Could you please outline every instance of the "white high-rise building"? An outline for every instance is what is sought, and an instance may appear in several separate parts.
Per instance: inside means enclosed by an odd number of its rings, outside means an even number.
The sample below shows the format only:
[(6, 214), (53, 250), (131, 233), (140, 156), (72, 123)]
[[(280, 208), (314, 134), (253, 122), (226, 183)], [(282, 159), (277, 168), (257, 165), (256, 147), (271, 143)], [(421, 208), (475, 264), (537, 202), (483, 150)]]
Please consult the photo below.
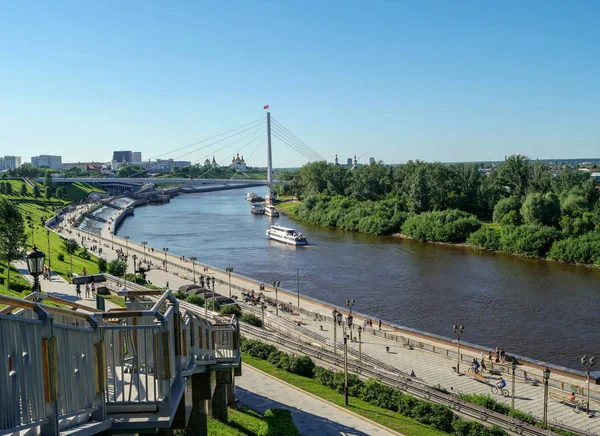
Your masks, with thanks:
[(0, 171), (19, 168), (21, 165), (21, 156), (3, 156), (5, 157), (0, 157)]
[(141, 163), (142, 161), (142, 153), (140, 152), (132, 152), (132, 163)]
[(47, 167), (54, 170), (62, 170), (62, 157), (53, 155), (41, 155), (39, 156), (35, 156), (31, 158), (31, 162), (32, 166), (41, 167)]

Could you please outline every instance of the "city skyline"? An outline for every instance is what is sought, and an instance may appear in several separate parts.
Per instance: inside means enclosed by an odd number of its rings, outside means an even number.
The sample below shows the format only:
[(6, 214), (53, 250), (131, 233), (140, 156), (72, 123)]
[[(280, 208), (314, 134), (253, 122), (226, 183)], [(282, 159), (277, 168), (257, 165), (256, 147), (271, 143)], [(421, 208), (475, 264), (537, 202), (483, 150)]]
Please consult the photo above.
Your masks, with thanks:
[[(273, 116), (330, 162), (338, 156), (374, 156), (392, 164), (417, 159), (428, 161), (501, 161), (505, 155), (522, 154), (541, 159), (576, 156), (594, 157), (600, 141), (595, 125), (600, 115), (598, 107), (600, 61), (593, 54), (600, 32), (596, 22), (600, 6), (593, 2), (579, 2), (576, 7), (562, 2), (509, 2), (485, 6), (475, 2), (444, 3), (439, 0), (417, 5), (382, 3), (309, 3), (280, 5), (261, 2), (252, 5), (240, 3), (227, 10), (210, 4), (173, 7), (139, 2), (88, 4), (67, 1), (57, 4), (6, 4), (0, 29), (6, 48), (0, 58), (0, 78), (5, 86), (0, 104), (0, 155), (19, 150), (24, 162), (37, 155), (61, 155), (65, 162), (109, 160), (113, 150), (142, 150), (145, 160), (264, 117), (262, 107), (268, 104)], [(276, 139), (273, 143), (273, 163), (279, 167), (299, 167), (308, 160)], [(207, 154), (226, 161), (239, 150), (234, 147), (220, 153), (210, 149), (188, 158), (202, 162)], [(266, 152), (259, 150), (251, 157), (244, 152), (250, 166), (265, 166)], [(160, 157), (177, 159), (176, 154)]]

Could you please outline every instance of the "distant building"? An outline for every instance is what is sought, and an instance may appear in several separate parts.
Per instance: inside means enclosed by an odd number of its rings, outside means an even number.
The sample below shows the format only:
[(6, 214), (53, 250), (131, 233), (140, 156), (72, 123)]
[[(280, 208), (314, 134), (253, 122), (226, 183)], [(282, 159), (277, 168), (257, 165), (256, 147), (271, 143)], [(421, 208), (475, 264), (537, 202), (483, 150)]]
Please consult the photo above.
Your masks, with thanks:
[(338, 159), (338, 155), (336, 153), (335, 158), (335, 165), (339, 165)]
[(83, 170), (83, 171), (98, 170), (106, 169), (110, 165), (103, 162), (96, 162), (93, 161), (89, 162), (78, 162), (62, 163), (62, 170), (69, 170), (73, 168), (77, 168)]
[(35, 156), (31, 158), (31, 162), (32, 166), (39, 167), (46, 167), (55, 170), (62, 170), (62, 157), (54, 155), (41, 155), (39, 156)]
[(0, 171), (10, 170), (11, 169), (15, 169), (21, 167), (21, 156), (3, 156), (5, 157), (0, 157)]
[(596, 181), (600, 181), (600, 172), (592, 172), (591, 175), (591, 177), (595, 179)]
[(190, 166), (192, 162), (188, 161), (175, 161), (172, 159), (165, 160), (159, 159), (155, 161), (144, 161), (139, 164), (151, 174), (155, 174), (165, 172), (172, 172), (173, 168)]
[(232, 158), (232, 162), (231, 163), (230, 168), (241, 171), (246, 171), (247, 168), (243, 156), (240, 158), (239, 152), (237, 155)]
[(369, 160), (369, 164), (373, 164), (375, 163), (375, 159), (374, 157), (370, 157)]
[(352, 158), (348, 158), (347, 161), (346, 167), (349, 168), (353, 166)]
[(132, 160), (131, 162), (135, 164), (143, 162), (142, 161), (142, 153), (140, 152), (132, 152)]
[(112, 169), (115, 171), (121, 167), (128, 164), (132, 163), (132, 151), (113, 151), (113, 157), (111, 163)]

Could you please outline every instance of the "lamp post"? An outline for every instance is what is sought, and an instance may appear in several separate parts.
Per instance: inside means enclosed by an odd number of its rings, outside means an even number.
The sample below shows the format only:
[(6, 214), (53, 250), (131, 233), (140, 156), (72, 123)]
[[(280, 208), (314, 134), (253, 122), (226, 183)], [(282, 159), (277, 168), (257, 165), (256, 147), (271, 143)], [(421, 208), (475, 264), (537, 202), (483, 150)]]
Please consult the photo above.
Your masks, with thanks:
[(144, 241), (140, 244), (142, 244), (144, 252), (144, 262), (146, 262), (146, 247), (148, 243), (147, 241)]
[(114, 231), (111, 231), (111, 249), (114, 250)]
[(126, 277), (128, 265), (128, 255), (122, 255), (121, 258), (124, 263), (124, 271), (123, 275), (124, 285), (124, 289), (127, 290), (127, 282)]
[(360, 326), (358, 327), (359, 343), (359, 365), (361, 362), (361, 340), (362, 326)]
[(48, 267), (51, 268), (51, 260), (50, 243), (50, 230), (46, 230), (47, 239), (48, 249), (48, 256), (47, 261), (48, 259)]
[(27, 267), (34, 280), (33, 287), (33, 292), (41, 292), (41, 287), (39, 281), (39, 276), (43, 271), (45, 258), (45, 254), (37, 249), (34, 244), (31, 251), (26, 254)]
[(516, 369), (517, 365), (513, 359), (512, 365), (511, 363), (512, 375), (512, 407), (514, 410), (515, 406), (515, 387)]
[[(204, 296), (205, 316), (205, 320), (208, 320), (208, 316), (207, 309), (208, 306), (207, 295), (205, 292), (203, 295)], [(199, 283), (202, 288), (206, 287), (205, 286), (205, 279), (203, 275), (201, 274), (199, 278)]]
[(128, 244), (129, 236), (124, 236), (124, 238), (126, 242), (126, 255), (129, 256), (128, 248)]
[(350, 338), (352, 342), (352, 335), (353, 317), (351, 313), (347, 316), (347, 326), (350, 332)]
[(457, 361), (456, 372), (459, 376), (460, 374), (460, 367), (459, 369), (460, 361), (460, 345), (461, 345), (460, 341), (460, 337), (464, 330), (464, 326), (462, 325), (453, 325), (453, 331), (457, 338), (458, 345), (457, 350)]
[(544, 400), (543, 421), (543, 428), (547, 430), (547, 419), (548, 399), (548, 384), (550, 376), (550, 372), (551, 373), (549, 368), (545, 368), (543, 371), (544, 387)]
[(336, 335), (337, 321), (337, 317), (338, 311), (335, 309), (334, 308), (332, 312), (333, 318), (333, 323), (334, 331), (333, 329), (334, 334), (333, 339), (334, 351), (334, 355), (337, 355), (337, 348)]
[(164, 260), (165, 272), (169, 272), (168, 271), (167, 259), (168, 247), (164, 247), (166, 248), (163, 248), (165, 258)]
[(595, 355), (588, 358), (585, 354), (580, 360), (581, 364), (586, 368), (587, 376), (587, 395), (586, 412), (589, 416), (590, 410), (590, 376), (591, 368), (595, 365), (596, 361)]
[(190, 257), (191, 263), (192, 261), (193, 277), (193, 282), (195, 285), (195, 263), (197, 259), (197, 257)]
[(135, 282), (136, 276), (136, 267), (137, 255), (134, 254), (132, 257), (133, 263), (134, 278), (134, 282)]
[[(349, 309), (349, 313), (350, 323), (351, 323), (352, 317), (352, 311), (353, 307), (355, 304), (355, 299), (346, 299), (346, 305)], [(349, 326), (350, 332), (350, 338), (352, 342), (352, 328), (351, 324)]]
[(226, 270), (228, 274), (229, 278), (229, 295), (230, 299), (232, 297), (231, 282), (231, 273), (233, 272), (233, 268), (231, 267), (226, 268)]
[(347, 342), (348, 336), (344, 331), (344, 387), (345, 405), (348, 406), (348, 377), (347, 356), (347, 347), (348, 349)]
[(273, 284), (274, 289), (275, 287), (276, 299), (276, 316), (278, 316), (278, 287), (280, 286), (280, 282), (278, 281), (274, 281)]
[(212, 283), (212, 307), (213, 313), (215, 310), (215, 278), (214, 275), (211, 279)]
[(261, 303), (262, 319), (262, 324), (263, 328), (265, 328), (264, 317), (264, 312), (267, 307), (264, 303)]

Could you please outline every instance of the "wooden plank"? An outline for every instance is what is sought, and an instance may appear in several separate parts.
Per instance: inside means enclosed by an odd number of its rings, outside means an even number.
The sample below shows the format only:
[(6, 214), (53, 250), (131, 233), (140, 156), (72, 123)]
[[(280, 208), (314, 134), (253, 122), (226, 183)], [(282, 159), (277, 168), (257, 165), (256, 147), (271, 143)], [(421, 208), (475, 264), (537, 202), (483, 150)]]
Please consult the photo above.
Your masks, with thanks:
[(47, 403), (51, 402), (50, 393), (49, 365), (48, 346), (48, 339), (43, 337), (42, 342), (43, 371), (44, 393), (45, 402)]

